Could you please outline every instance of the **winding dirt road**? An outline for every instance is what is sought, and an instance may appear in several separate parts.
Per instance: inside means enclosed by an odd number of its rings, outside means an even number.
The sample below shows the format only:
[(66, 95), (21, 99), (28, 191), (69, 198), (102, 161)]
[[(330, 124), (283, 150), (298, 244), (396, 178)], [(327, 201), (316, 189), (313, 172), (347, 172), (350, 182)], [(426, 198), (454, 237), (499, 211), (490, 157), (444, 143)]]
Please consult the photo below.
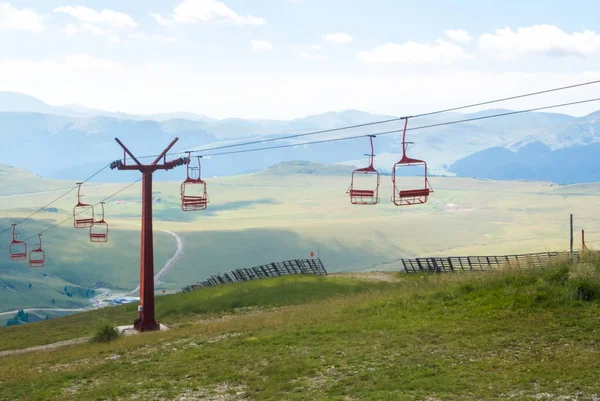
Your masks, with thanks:
[[(173, 256), (165, 263), (163, 267), (159, 272), (155, 274), (154, 279), (155, 284), (159, 282), (161, 278), (165, 275), (174, 267), (175, 263), (183, 253), (183, 241), (179, 235), (170, 231), (164, 230), (160, 230), (175, 237), (177, 244), (177, 249)], [(139, 292), (140, 287), (139, 283), (136, 288), (128, 292), (124, 295), (127, 296)]]
[[(177, 244), (177, 249), (171, 258), (167, 261), (159, 272), (154, 276), (155, 283), (159, 282), (161, 278), (165, 276), (175, 265), (175, 262), (183, 255), (184, 246), (182, 238), (178, 234), (165, 230), (160, 230), (175, 237)], [(65, 312), (81, 312), (89, 310), (91, 309), (87, 308), (63, 309), (61, 308), (25, 308), (24, 312), (48, 311)], [(127, 296), (139, 292), (140, 286), (138, 285), (135, 289), (119, 296)], [(16, 314), (20, 310), (14, 310), (12, 311), (0, 312), (0, 316)]]

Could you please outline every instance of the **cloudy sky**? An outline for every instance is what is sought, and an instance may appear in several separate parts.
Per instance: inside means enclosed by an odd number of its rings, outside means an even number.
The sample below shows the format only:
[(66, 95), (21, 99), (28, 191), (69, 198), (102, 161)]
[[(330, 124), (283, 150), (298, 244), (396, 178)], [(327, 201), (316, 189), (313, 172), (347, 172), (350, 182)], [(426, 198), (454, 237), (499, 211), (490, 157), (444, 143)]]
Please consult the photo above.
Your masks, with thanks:
[[(67, 0), (0, 0), (0, 90), (23, 92), (55, 105), (74, 103), (95, 108), (141, 114), (164, 112), (189, 111), (220, 118), (230, 117), (287, 119), (329, 111), (353, 109), (397, 115), (411, 114), (600, 78), (600, 4), (595, 0), (562, 1), (552, 0), (506, 0), (499, 2), (472, 0), (258, 0), (82, 0), (74, 3)], [(513, 102), (500, 106), (514, 109), (539, 106), (600, 96), (600, 85), (544, 97)], [(578, 116), (599, 109), (600, 103), (560, 110)]]

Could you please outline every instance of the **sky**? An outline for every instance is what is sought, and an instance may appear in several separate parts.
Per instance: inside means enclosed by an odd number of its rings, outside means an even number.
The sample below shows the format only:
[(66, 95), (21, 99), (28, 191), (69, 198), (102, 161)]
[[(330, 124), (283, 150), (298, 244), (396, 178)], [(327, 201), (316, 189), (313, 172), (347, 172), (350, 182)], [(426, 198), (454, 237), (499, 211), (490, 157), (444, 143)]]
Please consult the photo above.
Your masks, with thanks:
[[(600, 79), (600, 4), (596, 0), (556, 1), (412, 0), (193, 0), (44, 0), (0, 1), (0, 91), (13, 91), (32, 95), (52, 105), (76, 104), (92, 108), (138, 114), (192, 112), (218, 118), (289, 119), (327, 112), (354, 109), (397, 116), (415, 114), (532, 91)], [(521, 109), (600, 97), (600, 84), (556, 94), (499, 104), (498, 108)], [(555, 110), (566, 114), (583, 115), (600, 109), (600, 103)]]

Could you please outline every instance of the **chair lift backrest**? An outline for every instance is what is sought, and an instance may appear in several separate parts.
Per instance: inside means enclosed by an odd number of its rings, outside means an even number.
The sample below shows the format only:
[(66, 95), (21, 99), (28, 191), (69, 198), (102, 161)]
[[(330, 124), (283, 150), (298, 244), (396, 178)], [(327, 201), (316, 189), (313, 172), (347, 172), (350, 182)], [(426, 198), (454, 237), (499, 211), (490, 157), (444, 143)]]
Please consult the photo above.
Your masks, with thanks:
[[(201, 177), (201, 164), (200, 160), (203, 156), (197, 156), (198, 163), (198, 167), (191, 167), (191, 152), (188, 152), (187, 163), (187, 178), (181, 185), (180, 191), (181, 195), (181, 206), (183, 211), (190, 211), (205, 210), (208, 204), (207, 187), (206, 182)], [(185, 191), (188, 185), (200, 185), (202, 194), (200, 195), (191, 195)], [(197, 169), (197, 174), (191, 173)]]
[(105, 212), (104, 208), (105, 202), (100, 202), (102, 210), (101, 216), (100, 220), (94, 220), (94, 224), (90, 228), (89, 236), (90, 242), (99, 243), (101, 242), (104, 243), (108, 241), (108, 237), (109, 227), (105, 220)]
[[(357, 169), (353, 171), (352, 176), (351, 184), (347, 192), (350, 196), (351, 203), (361, 205), (374, 205), (379, 203), (379, 198), (378, 193), (380, 182), (380, 176), (378, 172), (374, 167), (374, 150), (373, 141), (374, 135), (369, 135), (371, 149), (371, 153), (369, 155), (369, 167)], [(359, 189), (355, 188), (355, 174), (367, 174), (376, 175), (376, 182), (375, 189)]]
[[(407, 146), (411, 142), (406, 142), (406, 134), (408, 121), (408, 117), (405, 117), (405, 123), (403, 132), (402, 147), (402, 159), (395, 164), (392, 170), (393, 191), (392, 202), (397, 206), (404, 206), (418, 204), (422, 204), (426, 202), (429, 195), (433, 190), (428, 180), (427, 171), (427, 163), (423, 160), (411, 158), (406, 155)], [(405, 166), (424, 166), (424, 185), (422, 188), (407, 190), (399, 190), (396, 183), (396, 172), (398, 167), (402, 167)]]
[[(78, 201), (77, 205), (73, 208), (74, 228), (88, 228), (93, 226), (94, 222), (94, 209), (93, 205), (82, 203), (81, 187), (82, 183), (77, 183), (78, 187)], [(85, 212), (91, 209), (91, 217), (87, 216), (77, 217)]]
[(32, 268), (39, 268), (44, 267), (45, 261), (45, 253), (42, 248), (42, 240), (41, 238), (42, 234), (38, 234), (39, 243), (37, 248), (31, 251), (29, 255), (29, 266)]
[(16, 224), (12, 224), (12, 240), (9, 246), (9, 255), (11, 261), (21, 261), (27, 259), (27, 247), (25, 242), (17, 240), (17, 234), (15, 230), (16, 228)]

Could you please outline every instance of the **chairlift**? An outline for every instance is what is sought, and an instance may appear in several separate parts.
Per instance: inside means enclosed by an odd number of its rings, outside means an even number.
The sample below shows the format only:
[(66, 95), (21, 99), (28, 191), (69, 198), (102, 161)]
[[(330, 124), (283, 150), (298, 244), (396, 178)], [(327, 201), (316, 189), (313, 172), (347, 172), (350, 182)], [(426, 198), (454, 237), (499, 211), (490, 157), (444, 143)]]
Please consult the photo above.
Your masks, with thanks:
[(9, 245), (9, 253), (11, 261), (22, 261), (27, 259), (27, 244), (23, 241), (19, 241), (16, 239), (18, 233), (15, 232), (16, 224), (12, 224), (12, 241)]
[(100, 220), (95, 220), (93, 224), (90, 228), (89, 238), (90, 236), (90, 242), (97, 243), (106, 243), (108, 240), (108, 235), (109, 227), (105, 220), (105, 215), (104, 206), (105, 202), (101, 202), (102, 212)]
[(77, 205), (73, 208), (74, 228), (89, 228), (93, 226), (94, 222), (94, 210), (93, 205), (89, 204), (82, 203), (81, 187), (82, 183), (77, 183), (78, 187), (78, 201)]
[[(406, 133), (408, 121), (408, 118), (405, 118), (405, 124), (403, 133), (402, 146), (403, 152), (402, 159), (395, 164), (392, 170), (393, 194), (391, 200), (397, 206), (406, 206), (426, 203), (430, 194), (433, 190), (428, 180), (427, 173), (427, 163), (423, 160), (407, 157), (406, 152), (408, 144), (413, 142), (406, 142)], [(424, 170), (424, 186), (416, 189), (399, 189), (398, 183), (396, 177), (400, 168), (412, 166), (422, 166)]]
[[(374, 205), (379, 203), (379, 198), (378, 193), (380, 182), (380, 175), (373, 165), (374, 159), (374, 152), (373, 141), (374, 135), (369, 135), (371, 150), (371, 154), (364, 154), (369, 157), (369, 166), (364, 168), (353, 170), (351, 184), (347, 192), (350, 196), (350, 200), (352, 204), (361, 205)], [(362, 176), (371, 176), (374, 178), (370, 178), (371, 183), (368, 189), (357, 189), (357, 178)], [(365, 185), (362, 181), (361, 184)]]
[(200, 160), (203, 156), (197, 156), (198, 166), (194, 167), (190, 166), (191, 158), (191, 152), (188, 152), (187, 163), (187, 178), (181, 185), (180, 191), (181, 195), (181, 207), (184, 212), (203, 210), (206, 210), (208, 204), (207, 187), (206, 182), (201, 179), (201, 165)]
[(42, 234), (38, 234), (39, 243), (38, 244), (38, 248), (33, 250), (29, 254), (29, 266), (32, 268), (40, 268), (44, 267), (45, 259), (45, 253), (42, 248), (42, 240), (41, 238)]

